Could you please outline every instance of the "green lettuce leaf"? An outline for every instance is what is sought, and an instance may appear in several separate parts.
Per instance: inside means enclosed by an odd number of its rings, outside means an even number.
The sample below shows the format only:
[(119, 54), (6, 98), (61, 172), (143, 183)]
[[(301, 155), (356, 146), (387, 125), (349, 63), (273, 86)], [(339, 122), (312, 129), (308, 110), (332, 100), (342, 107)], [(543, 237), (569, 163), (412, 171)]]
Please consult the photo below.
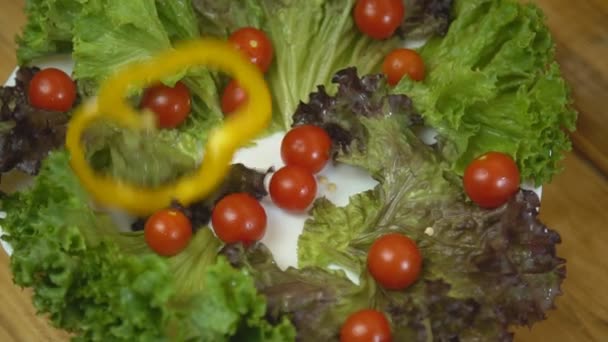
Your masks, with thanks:
[(339, 327), (346, 317), (355, 310), (366, 308), (369, 304), (370, 298), (375, 292), (375, 286), (373, 282), (367, 282), (360, 286), (354, 284), (339, 273), (325, 270), (319, 267), (289, 268), (284, 271), (278, 268), (270, 251), (263, 244), (259, 243), (246, 248), (236, 244), (226, 246), (221, 252), (230, 262), (234, 266), (246, 270), (251, 273), (259, 292), (266, 296), (268, 303), (266, 315), (267, 319), (272, 322), (278, 321), (283, 317), (288, 316), (296, 328), (298, 341), (327, 341), (339, 339)]
[[(198, 29), (193, 10), (188, 1), (167, 2), (163, 1), (141, 0), (126, 2), (110, 0), (104, 0), (101, 7), (89, 6), (78, 19), (74, 32), (74, 42), (75, 77), (89, 84), (97, 84), (115, 70), (130, 63), (147, 59), (161, 51), (172, 48), (172, 40), (192, 39), (198, 36)], [(96, 153), (100, 150), (112, 156), (105, 167), (112, 174), (131, 181), (133, 177), (146, 177), (141, 181), (147, 185), (159, 184), (178, 177), (184, 173), (192, 170), (194, 165), (200, 161), (208, 132), (222, 121), (223, 116), (219, 107), (218, 93), (212, 73), (203, 68), (194, 68), (166, 82), (171, 84), (180, 79), (187, 85), (192, 95), (192, 110), (186, 122), (177, 129), (158, 131), (153, 134), (127, 132), (123, 130), (103, 131), (96, 140), (105, 142), (104, 146), (94, 146), (91, 153)], [(123, 143), (114, 144), (114, 136)], [(139, 163), (132, 158), (139, 154)]]
[(219, 3), (209, 0), (193, 0), (201, 20), (202, 33), (226, 36), (242, 26), (255, 26), (265, 31), (272, 42), (274, 49), (274, 61), (268, 73), (267, 78), (274, 101), (273, 122), (273, 129), (287, 130), (292, 124), (291, 116), (301, 100), (305, 100), (311, 90), (320, 85), (331, 87), (331, 79), (336, 71), (352, 65), (365, 74), (377, 71), (385, 55), (400, 44), (398, 37), (382, 41), (372, 39), (361, 34), (356, 27), (351, 17), (355, 0), (320, 0), (308, 1), (286, 0), (270, 0), (226, 1)]
[(53, 152), (45, 162), (31, 190), (2, 197), (2, 210), (7, 212), (7, 218), (1, 222), (3, 230), (9, 235), (2, 237), (12, 245), (11, 267), (15, 283), (21, 286), (34, 287), (33, 303), (39, 312), (47, 314), (54, 325), (79, 334), (85, 341), (104, 336), (119, 340), (138, 334), (143, 339), (157, 339), (170, 317), (162, 307), (171, 295), (171, 281), (167, 264), (150, 253), (145, 253), (138, 257), (129, 257), (120, 252), (120, 245), (128, 246), (130, 250), (136, 250), (138, 244), (144, 243), (141, 235), (120, 235), (107, 215), (99, 214), (90, 208), (86, 194), (69, 168), (67, 154)]
[(57, 53), (65, 53), (70, 51), (72, 47), (72, 40), (75, 17), (79, 14), (87, 0), (78, 1), (76, 0), (34, 0), (25, 2), (25, 12), (28, 19), (22, 33), (16, 39), (18, 45), (17, 52), (18, 64), (23, 65), (30, 62), (34, 59)]
[(208, 228), (202, 228), (196, 234), (185, 251), (171, 258), (158, 257), (147, 248), (142, 233), (122, 233), (108, 214), (94, 209), (86, 193), (69, 167), (66, 151), (55, 151), (47, 158), (33, 186), (25, 191), (1, 196), (0, 201), (1, 208), (8, 216), (0, 222), (5, 233), (3, 239), (10, 243), (14, 251), (11, 257), (11, 267), (16, 285), (34, 288), (33, 302), (39, 313), (47, 315), (53, 324), (74, 334), (74, 340), (150, 341), (183, 340), (227, 341), (250, 333), (261, 341), (280, 341), (293, 340), (294, 331), (289, 321), (283, 318), (275, 325), (263, 320), (267, 302), (257, 292), (250, 274), (234, 268), (217, 256), (221, 244)]
[[(69, 44), (74, 62), (74, 77), (78, 83), (80, 94), (84, 97), (94, 96), (101, 81), (115, 71), (132, 63), (148, 59), (162, 51), (173, 48), (174, 43), (181, 40), (194, 39), (200, 35), (196, 18), (191, 2), (186, 0), (171, 1), (139, 0), (125, 2), (114, 0), (33, 0), (28, 5), (28, 24), (23, 33), (24, 37), (34, 36), (41, 40), (53, 42), (53, 35), (61, 33), (61, 39)], [(136, 176), (143, 174), (141, 168), (145, 170), (159, 170), (158, 175), (152, 171), (143, 182), (148, 185), (159, 183), (167, 179), (176, 178), (192, 165), (200, 161), (203, 147), (210, 129), (220, 123), (223, 117), (219, 103), (218, 90), (215, 83), (217, 75), (203, 68), (192, 68), (163, 81), (171, 86), (180, 79), (187, 85), (192, 95), (192, 111), (186, 122), (177, 129), (159, 131), (154, 134), (137, 134), (116, 129), (98, 128), (95, 133), (94, 145), (88, 146), (91, 155), (102, 153), (109, 164), (101, 166), (110, 173), (129, 180)], [(21, 39), (18, 46), (28, 54), (46, 55), (52, 52), (25, 39)], [(166, 160), (167, 153), (157, 156), (145, 152), (151, 148), (134, 148), (151, 143), (155, 148), (165, 144), (161, 151), (175, 150), (175, 157)], [(170, 160), (176, 163), (175, 173), (171, 173)], [(136, 164), (130, 159), (136, 155), (141, 155)], [(53, 13), (64, 13), (62, 17), (56, 18)], [(133, 94), (134, 104), (138, 98), (137, 91)], [(24, 58), (21, 63), (31, 62), (30, 58)], [(60, 22), (61, 26), (56, 28), (54, 21)], [(124, 160), (129, 160), (128, 169), (124, 164)], [(98, 144), (105, 139), (106, 145)], [(122, 142), (117, 145), (110, 142)]]
[[(201, 333), (193, 337), (202, 341), (263, 341), (272, 342), (293, 341), (295, 337), (295, 331), (289, 320), (284, 316), (278, 320), (276, 326), (265, 319), (266, 307), (266, 301), (257, 291), (252, 277), (244, 270), (239, 271), (232, 269), (229, 263), (221, 257), (216, 264), (206, 272), (205, 286), (206, 290), (202, 296), (197, 297), (189, 304), (195, 307), (190, 316), (185, 318), (197, 329), (192, 329)], [(230, 335), (230, 339), (225, 337)]]
[(157, 11), (165, 29), (168, 33), (169, 38), (173, 41), (180, 40), (186, 38), (196, 38), (199, 34), (198, 24), (191, 1), (156, 1)]
[(472, 159), (488, 151), (499, 151), (510, 154), (516, 159), (523, 179), (533, 181), (538, 185), (549, 181), (559, 170), (559, 162), (563, 157), (563, 151), (570, 149), (570, 142), (566, 130), (575, 130), (576, 114), (570, 105), (569, 92), (555, 59), (553, 42), (541, 11), (533, 4), (522, 5), (510, 0), (491, 1), (487, 0), (456, 1), (454, 20), (446, 37), (442, 39), (431, 39), (420, 51), (427, 67), (427, 76), (424, 82), (415, 82), (405, 79), (394, 89), (394, 93), (405, 93), (413, 99), (416, 108), (431, 126), (439, 132), (439, 143), (443, 156), (451, 162), (454, 170), (460, 174)]
[(147, 59), (159, 52), (172, 48), (168, 33), (159, 17), (155, 0), (141, 0), (124, 2), (112, 0), (90, 1), (74, 22), (73, 38), (74, 44), (73, 58), (75, 62), (74, 74), (77, 79), (91, 79), (98, 82), (117, 69), (133, 62)]

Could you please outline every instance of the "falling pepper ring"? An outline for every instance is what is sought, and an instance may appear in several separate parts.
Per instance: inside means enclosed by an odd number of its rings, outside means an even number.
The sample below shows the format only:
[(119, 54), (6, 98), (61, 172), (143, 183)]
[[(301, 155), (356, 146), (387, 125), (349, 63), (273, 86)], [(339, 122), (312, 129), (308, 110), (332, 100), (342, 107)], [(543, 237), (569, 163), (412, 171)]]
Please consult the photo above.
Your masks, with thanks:
[[(101, 85), (97, 98), (89, 100), (77, 109), (69, 124), (66, 139), (66, 146), (71, 155), (70, 164), (84, 186), (100, 204), (121, 209), (133, 214), (146, 215), (168, 206), (174, 199), (185, 205), (205, 198), (219, 185), (229, 170), (231, 160), (236, 150), (258, 135), (269, 124), (271, 116), (271, 97), (261, 72), (239, 52), (226, 42), (213, 39), (201, 39), (182, 43), (173, 50), (163, 53), (147, 61), (130, 65), (110, 77)], [(131, 90), (139, 89), (158, 81), (175, 75), (193, 66), (206, 66), (220, 70), (232, 76), (248, 95), (248, 100), (235, 112), (225, 119), (223, 124), (211, 130), (204, 152), (204, 156), (201, 166), (194, 172), (171, 183), (152, 188), (130, 184), (96, 172), (87, 161), (82, 143), (82, 136), (86, 128), (99, 118), (107, 118), (126, 128), (141, 130), (148, 128), (151, 124), (128, 104), (126, 98)]]

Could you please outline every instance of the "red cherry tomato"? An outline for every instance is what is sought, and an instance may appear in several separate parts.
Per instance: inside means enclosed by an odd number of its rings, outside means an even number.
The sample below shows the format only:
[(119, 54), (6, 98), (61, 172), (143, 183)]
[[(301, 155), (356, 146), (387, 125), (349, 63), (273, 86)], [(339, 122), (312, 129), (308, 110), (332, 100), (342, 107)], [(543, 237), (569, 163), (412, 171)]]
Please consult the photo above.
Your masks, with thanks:
[(387, 77), (388, 83), (391, 85), (396, 85), (405, 75), (409, 76), (412, 80), (419, 81), (423, 80), (425, 77), (425, 65), (420, 55), (416, 51), (408, 49), (400, 48), (393, 51), (386, 56), (382, 65), (382, 71)]
[(286, 165), (293, 165), (302, 167), (307, 169), (313, 173), (319, 172), (326, 164), (330, 157), (331, 143), (331, 139), (326, 131), (320, 127), (312, 125), (302, 125), (294, 128), (289, 131), (282, 140), (281, 149), (281, 153), (282, 159)]
[(165, 209), (157, 212), (147, 219), (144, 229), (144, 238), (149, 247), (158, 254), (164, 256), (171, 256), (177, 254), (186, 248), (192, 236), (192, 228), (190, 220), (180, 211), (171, 209)]
[(401, 290), (406, 288), (413, 284), (417, 279), (420, 273), (422, 265), (422, 256), (415, 242), (409, 238), (401, 234), (395, 233), (390, 233), (379, 238), (373, 243), (368, 253), (367, 264), (369, 272), (380, 285), (389, 290)]
[(30, 104), (34, 107), (41, 109), (55, 111), (66, 112), (71, 109), (77, 95), (76, 85), (69, 75), (61, 70), (54, 68), (47, 68), (36, 73), (31, 80), (28, 87), (28, 96)]
[(273, 47), (271, 41), (263, 31), (252, 27), (244, 27), (232, 33), (228, 39), (233, 43), (236, 48), (246, 53), (252, 63), (259, 67), (262, 72), (266, 72), (270, 66), (273, 58)]
[(358, 0), (355, 6), (354, 13), (355, 22), (360, 31), (369, 36), (376, 39), (385, 39), (390, 37), (401, 24), (405, 15), (405, 8), (402, 0)]
[(271, 199), (280, 208), (292, 211), (303, 211), (307, 209), (313, 201), (316, 195), (317, 189), (316, 181), (313, 175), (309, 170), (296, 166), (285, 166), (274, 173), (271, 179), (269, 187)]
[(340, 342), (388, 342), (392, 341), (390, 325), (384, 314), (376, 310), (370, 309), (365, 309), (352, 314), (347, 318), (346, 322), (342, 325), (340, 333)]
[(267, 216), (265, 211), (261, 204), (253, 197), (246, 193), (235, 193), (224, 197), (215, 206), (212, 213), (212, 223), (214, 231), (219, 238), (226, 243), (231, 243), (242, 242), (246, 245), (259, 240), (264, 236), (267, 222)]
[(483, 208), (495, 208), (500, 206), (507, 202), (518, 190), (520, 185), (520, 175), (519, 170), (515, 162), (509, 155), (499, 152), (489, 152), (477, 158), (471, 162), (465, 170), (463, 182), (465, 191), (471, 200)]
[(223, 114), (227, 115), (233, 112), (238, 109), (241, 105), (247, 101), (247, 95), (245, 91), (240, 87), (236, 81), (232, 80), (225, 88), (221, 100), (221, 107)]
[(173, 88), (162, 84), (156, 85), (146, 89), (141, 100), (141, 107), (150, 110), (157, 115), (159, 126), (163, 128), (175, 128), (184, 122), (191, 110), (191, 99), (190, 92), (186, 86), (182, 83), (178, 81)]

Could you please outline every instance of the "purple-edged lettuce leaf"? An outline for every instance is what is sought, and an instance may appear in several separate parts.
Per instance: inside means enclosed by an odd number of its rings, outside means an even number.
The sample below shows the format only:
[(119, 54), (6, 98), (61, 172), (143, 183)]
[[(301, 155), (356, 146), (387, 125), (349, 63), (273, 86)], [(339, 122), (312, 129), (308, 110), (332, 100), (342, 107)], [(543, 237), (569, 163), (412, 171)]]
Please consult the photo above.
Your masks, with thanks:
[(408, 126), (418, 127), (423, 124), (422, 118), (414, 111), (411, 99), (403, 94), (390, 94), (384, 77), (379, 74), (372, 74), (358, 78), (358, 71), (354, 66), (339, 71), (332, 77), (332, 81), (338, 88), (334, 95), (329, 94), (323, 85), (318, 86), (317, 91), (310, 94), (307, 102), (300, 102), (293, 115), (293, 126), (308, 124), (324, 128), (332, 140), (332, 146), (334, 158), (340, 152), (348, 154), (352, 148), (363, 152), (368, 133), (360, 119), (366, 117), (378, 117), (388, 115), (400, 115), (407, 122)]
[[(386, 291), (379, 289), (368, 295), (367, 305), (381, 310), (390, 315), (395, 340), (510, 340), (509, 326), (530, 325), (545, 318), (546, 311), (552, 308), (565, 274), (564, 260), (556, 256), (556, 245), (561, 242), (559, 235), (538, 221), (539, 199), (533, 192), (521, 191), (502, 207), (492, 210), (481, 209), (466, 199), (459, 179), (434, 148), (424, 144), (411, 129), (408, 111), (380, 111), (371, 115), (353, 115), (351, 120), (360, 122), (357, 130), (349, 131), (348, 126), (341, 126), (357, 145), (338, 151), (337, 160), (366, 170), (380, 183), (376, 188), (353, 196), (346, 207), (338, 207), (323, 198), (316, 202), (298, 243), (299, 266), (303, 268), (322, 268), (331, 273), (337, 265), (361, 276), (362, 291), (369, 291), (370, 287), (365, 261), (367, 252), (375, 239), (387, 233), (398, 232), (416, 240), (423, 255), (423, 270), (417, 283), (403, 291)], [(353, 95), (361, 91), (352, 89), (349, 97), (339, 97), (350, 92), (344, 89), (332, 100), (325, 102), (358, 101), (364, 97)], [(339, 87), (349, 87), (358, 82), (351, 80), (339, 83)], [(378, 78), (378, 93), (383, 94), (386, 85)], [(384, 108), (389, 108), (390, 97), (384, 96)], [(331, 118), (333, 112), (329, 110), (323, 113)], [(341, 322), (331, 322), (337, 330)], [(313, 336), (321, 339), (328, 336)], [(306, 329), (313, 332), (319, 329)]]
[(19, 170), (31, 175), (37, 174), (40, 168), (42, 160), (47, 156), (50, 151), (63, 146), (69, 117), (69, 113), (39, 109), (30, 105), (28, 99), (28, 88), (31, 80), (40, 69), (35, 67), (22, 67), (17, 70), (14, 86), (6, 86), (0, 87), (0, 172), (7, 172), (14, 169)]

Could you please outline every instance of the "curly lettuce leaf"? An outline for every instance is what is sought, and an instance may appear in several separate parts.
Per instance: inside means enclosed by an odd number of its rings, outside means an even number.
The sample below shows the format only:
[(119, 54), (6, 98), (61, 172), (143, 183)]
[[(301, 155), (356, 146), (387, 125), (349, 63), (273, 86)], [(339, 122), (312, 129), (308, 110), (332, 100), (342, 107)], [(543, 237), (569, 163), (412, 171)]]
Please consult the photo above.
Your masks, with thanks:
[(31, 80), (39, 70), (38, 68), (21, 67), (17, 70), (14, 86), (6, 86), (0, 87), (0, 172), (7, 172), (14, 169), (33, 175), (38, 173), (42, 160), (48, 155), (49, 151), (63, 146), (65, 134), (69, 117), (68, 113), (38, 109), (31, 106), (28, 100), (27, 90)]
[[(404, 292), (386, 292), (374, 301), (375, 307), (391, 314), (395, 336), (399, 339), (424, 340), (430, 336), (440, 340), (479, 334), (486, 340), (508, 339), (510, 335), (508, 331), (510, 325), (530, 325), (545, 318), (545, 312), (552, 308), (565, 273), (562, 259), (556, 257), (555, 247), (560, 241), (559, 235), (537, 220), (539, 201), (535, 194), (524, 192), (519, 194), (501, 209), (485, 211), (465, 201), (460, 188), (444, 177), (444, 168), (418, 148), (415, 136), (398, 123), (396, 118), (363, 119), (370, 132), (370, 143), (367, 154), (343, 156), (342, 161), (366, 168), (382, 183), (374, 190), (358, 195), (343, 209), (324, 201), (318, 202), (312, 210), (313, 217), (306, 224), (298, 244), (300, 266), (316, 266), (330, 270), (337, 265), (360, 274), (366, 274), (365, 261), (366, 253), (375, 239), (390, 232), (399, 232), (416, 240), (424, 257), (424, 270), (416, 285)], [(445, 306), (458, 312), (445, 315)], [(431, 327), (425, 327), (425, 322), (432, 322)]]
[(424, 82), (415, 82), (405, 79), (394, 89), (394, 93), (405, 93), (413, 99), (416, 108), (439, 133), (439, 142), (443, 156), (451, 162), (454, 170), (460, 174), (472, 159), (488, 151), (499, 151), (510, 154), (516, 159), (523, 179), (534, 181), (538, 185), (549, 181), (559, 170), (559, 162), (563, 157), (563, 151), (570, 149), (571, 145), (566, 130), (575, 130), (576, 113), (570, 106), (570, 94), (555, 59), (553, 42), (541, 11), (533, 4), (522, 5), (510, 0), (492, 1), (486, 0), (456, 1), (455, 18), (446, 37), (442, 39), (431, 39), (420, 51), (427, 67), (427, 76)]
[(17, 56), (20, 66), (30, 62), (34, 59), (53, 54), (69, 52), (72, 48), (72, 44), (73, 28), (75, 17), (79, 14), (87, 0), (78, 1), (74, 0), (34, 0), (25, 2), (25, 12), (28, 19), (22, 33), (16, 38), (17, 46)]
[(296, 269), (291, 267), (284, 271), (278, 268), (270, 251), (263, 244), (259, 243), (246, 248), (239, 244), (227, 245), (221, 252), (230, 262), (234, 266), (246, 270), (251, 273), (259, 292), (266, 296), (268, 303), (266, 318), (271, 322), (275, 322), (286, 316), (290, 318), (296, 328), (298, 341), (327, 341), (339, 339), (339, 327), (347, 316), (355, 310), (362, 309), (369, 305), (369, 296), (374, 294), (374, 282), (366, 282), (365, 286), (358, 286), (339, 274), (316, 267), (309, 267)]
[(336, 95), (328, 95), (325, 86), (319, 86), (316, 92), (312, 92), (309, 96), (308, 102), (301, 102), (296, 109), (292, 119), (294, 126), (307, 124), (323, 127), (328, 133), (332, 141), (333, 156), (336, 157), (339, 152), (347, 153), (352, 149), (363, 150), (367, 137), (367, 133), (360, 120), (363, 117), (376, 117), (388, 114), (401, 115), (409, 127), (420, 127), (423, 123), (419, 115), (414, 111), (411, 100), (405, 95), (401, 94), (396, 95), (390, 94), (384, 77), (380, 74), (368, 75), (359, 78), (356, 68), (350, 67), (337, 72), (331, 80), (337, 87)]
[(33, 302), (39, 313), (47, 315), (53, 324), (74, 334), (75, 340), (150, 341), (178, 340), (227, 341), (249, 333), (259, 337), (259, 341), (278, 341), (293, 340), (293, 326), (285, 318), (276, 325), (265, 321), (266, 302), (263, 296), (257, 294), (252, 278), (244, 271), (235, 269), (217, 256), (220, 244), (208, 228), (200, 230), (181, 254), (170, 258), (159, 257), (148, 249), (141, 233), (121, 233), (107, 213), (95, 210), (90, 204), (90, 200), (69, 167), (68, 156), (64, 151), (55, 151), (46, 160), (31, 189), (9, 195), (3, 194), (0, 200), (2, 210), (8, 214), (0, 223), (5, 233), (3, 238), (12, 245), (11, 267), (16, 285), (34, 288)]
[[(137, 257), (120, 252), (121, 240), (133, 239), (143, 243), (143, 237), (133, 235), (122, 239), (108, 216), (99, 214), (89, 208), (86, 194), (69, 168), (67, 154), (53, 152), (46, 161), (32, 188), (24, 192), (2, 196), (2, 211), (7, 212), (7, 218), (0, 223), (7, 236), (2, 237), (12, 245), (11, 267), (15, 283), (21, 286), (34, 287), (33, 303), (39, 312), (47, 314), (54, 325), (76, 333), (85, 341), (105, 336), (119, 341), (137, 335), (144, 339), (157, 339), (170, 318), (167, 311), (162, 307), (172, 293), (168, 268), (165, 262), (149, 253), (145, 253)], [(123, 242), (137, 250), (136, 244)]]
[[(370, 116), (352, 115), (364, 128), (351, 131), (343, 126), (346, 132), (358, 138), (356, 148), (341, 149), (336, 157), (338, 161), (366, 169), (379, 183), (376, 188), (353, 196), (347, 206), (339, 207), (324, 199), (316, 201), (298, 243), (299, 267), (304, 268), (322, 268), (330, 272), (338, 266), (362, 276), (361, 291), (367, 292), (368, 304), (390, 315), (395, 340), (449, 340), (453, 339), (510, 340), (509, 327), (513, 325), (530, 325), (545, 318), (546, 311), (552, 308), (565, 274), (564, 260), (556, 256), (556, 245), (561, 242), (559, 235), (542, 224), (538, 219), (539, 199), (533, 192), (522, 191), (502, 207), (486, 211), (466, 200), (460, 181), (433, 147), (425, 145), (408, 126), (408, 112), (384, 111)], [(366, 257), (371, 244), (380, 236), (394, 232), (405, 234), (416, 241), (424, 257), (423, 271), (415, 285), (404, 291), (369, 290)], [(341, 322), (326, 320), (324, 324), (333, 324), (337, 330)], [(323, 110), (324, 115), (335, 116), (331, 110)], [(381, 87), (376, 92), (383, 94), (387, 91)], [(312, 335), (319, 340), (328, 337)], [(353, 102), (364, 97), (351, 97)], [(368, 99), (358, 106), (371, 103)]]
[[(266, 301), (257, 291), (252, 277), (244, 270), (234, 270), (224, 258), (220, 258), (217, 264), (207, 271), (205, 281), (206, 290), (203, 295), (196, 298), (189, 304), (195, 307), (191, 316), (187, 317), (189, 323), (196, 327), (195, 331), (202, 332), (194, 337), (203, 341), (261, 341), (274, 342), (291, 341), (295, 339), (295, 331), (289, 320), (284, 316), (276, 321), (276, 326), (265, 319), (266, 307)], [(230, 335), (230, 339), (225, 337)]]

